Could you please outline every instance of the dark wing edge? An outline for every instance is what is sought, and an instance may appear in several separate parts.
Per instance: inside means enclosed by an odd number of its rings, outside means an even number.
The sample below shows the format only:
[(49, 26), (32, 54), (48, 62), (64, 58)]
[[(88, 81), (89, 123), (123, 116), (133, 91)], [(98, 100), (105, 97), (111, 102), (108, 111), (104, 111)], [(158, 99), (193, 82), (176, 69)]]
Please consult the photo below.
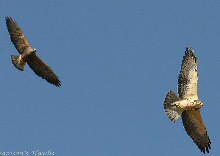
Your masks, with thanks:
[(34, 53), (33, 53), (28, 57), (27, 62), (29, 66), (35, 73), (37, 75), (41, 77), (47, 81), (48, 82), (58, 87), (62, 86), (61, 85), (61, 81), (60, 81), (58, 76), (54, 73), (50, 67), (46, 64)]
[[(185, 55), (186, 56), (183, 56), (180, 73), (178, 79), (178, 93), (181, 99), (185, 99), (191, 97), (195, 98), (193, 99), (198, 99), (198, 61), (196, 55), (195, 57), (194, 50), (191, 48), (186, 48)], [(195, 80), (195, 76), (197, 77)]]
[(26, 50), (28, 49), (32, 50), (31, 46), (24, 35), (22, 31), (16, 22), (17, 21), (15, 21), (10, 17), (5, 17), (7, 27), (10, 37), (11, 41), (14, 45), (18, 52), (21, 54)]
[(203, 121), (199, 110), (196, 110), (192, 111), (184, 111), (182, 114), (182, 120), (185, 130), (189, 136), (190, 136), (193, 141), (198, 147), (201, 151), (202, 152), (205, 154), (205, 152), (209, 153), (209, 149), (211, 149), (211, 142), (209, 137), (207, 133), (206, 127)]

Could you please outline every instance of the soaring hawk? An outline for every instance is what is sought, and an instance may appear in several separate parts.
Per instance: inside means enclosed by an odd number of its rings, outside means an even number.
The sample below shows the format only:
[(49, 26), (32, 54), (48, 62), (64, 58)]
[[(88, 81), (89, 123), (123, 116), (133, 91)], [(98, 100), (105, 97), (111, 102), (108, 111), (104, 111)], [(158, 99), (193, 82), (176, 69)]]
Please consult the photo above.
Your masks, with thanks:
[(200, 113), (200, 109), (203, 105), (203, 102), (199, 99), (198, 94), (198, 60), (194, 53), (194, 51), (191, 47), (190, 49), (186, 48), (185, 55), (182, 62), (181, 69), (178, 79), (178, 92), (179, 96), (176, 95), (173, 91), (169, 91), (166, 96), (164, 103), (165, 114), (166, 113), (170, 120), (176, 122), (179, 118), (181, 115), (184, 127), (187, 133), (198, 147), (203, 153), (208, 152), (209, 154), (209, 149), (211, 149), (211, 142), (207, 132), (206, 127), (203, 121)]
[(11, 41), (14, 45), (17, 50), (20, 54), (19, 56), (17, 55), (11, 55), (11, 59), (14, 66), (18, 69), (22, 71), (23, 71), (26, 63), (28, 64), (31, 69), (35, 72), (35, 74), (41, 77), (47, 81), (48, 82), (58, 87), (62, 86), (61, 85), (61, 82), (58, 77), (47, 64), (42, 61), (36, 54), (36, 49), (32, 48), (31, 46), (16, 22), (10, 17), (6, 17), (6, 21), (8, 32), (9, 32)]

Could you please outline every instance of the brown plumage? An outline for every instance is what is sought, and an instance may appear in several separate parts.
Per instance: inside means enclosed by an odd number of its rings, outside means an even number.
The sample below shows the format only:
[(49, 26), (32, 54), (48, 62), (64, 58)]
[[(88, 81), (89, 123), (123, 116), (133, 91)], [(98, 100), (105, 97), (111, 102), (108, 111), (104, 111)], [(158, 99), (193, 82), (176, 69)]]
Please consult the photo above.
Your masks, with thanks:
[(49, 66), (40, 59), (36, 54), (36, 49), (32, 48), (30, 44), (24, 35), (22, 31), (16, 22), (10, 17), (6, 17), (6, 23), (10, 37), (11, 40), (17, 50), (20, 54), (19, 56), (13, 55), (11, 55), (12, 62), (15, 67), (20, 70), (23, 71), (26, 63), (26, 61), (29, 66), (35, 73), (37, 75), (44, 79), (48, 82), (58, 87), (62, 86), (61, 85), (61, 82), (58, 77)]
[(211, 149), (211, 142), (209, 137), (207, 133), (206, 127), (202, 119), (200, 112), (200, 110), (195, 110), (191, 111), (183, 111), (182, 116), (182, 121), (185, 129), (187, 133), (192, 139), (194, 142), (203, 153), (208, 152), (209, 154), (209, 149)]
[(189, 49), (187, 48), (185, 52), (185, 55), (182, 62), (181, 69), (178, 79), (178, 92), (179, 96), (178, 96), (173, 92), (171, 91), (167, 93), (164, 103), (164, 108), (167, 115), (172, 121), (176, 122), (181, 115), (182, 117), (182, 121), (185, 129), (187, 133), (198, 147), (203, 153), (208, 152), (209, 154), (209, 149), (211, 149), (211, 142), (207, 132), (206, 127), (202, 119), (200, 112), (201, 107), (203, 106), (203, 102), (198, 98), (198, 60), (194, 53), (193, 49)]

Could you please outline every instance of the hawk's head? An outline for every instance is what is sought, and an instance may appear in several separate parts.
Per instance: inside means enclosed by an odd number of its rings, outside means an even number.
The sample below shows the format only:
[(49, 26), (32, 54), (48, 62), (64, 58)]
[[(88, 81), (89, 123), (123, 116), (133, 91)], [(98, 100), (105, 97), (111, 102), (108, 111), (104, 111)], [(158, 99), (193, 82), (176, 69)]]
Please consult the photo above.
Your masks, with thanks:
[(33, 48), (32, 52), (36, 52), (36, 50), (37, 49)]
[(195, 101), (195, 105), (196, 109), (200, 109), (203, 105), (204, 103), (200, 100), (195, 100), (194, 103)]

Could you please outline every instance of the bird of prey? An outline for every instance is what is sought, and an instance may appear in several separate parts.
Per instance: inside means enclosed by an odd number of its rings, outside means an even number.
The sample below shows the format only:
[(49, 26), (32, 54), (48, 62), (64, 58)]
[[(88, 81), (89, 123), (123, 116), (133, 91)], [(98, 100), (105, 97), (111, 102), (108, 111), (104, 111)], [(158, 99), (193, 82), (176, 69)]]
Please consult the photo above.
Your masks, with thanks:
[(17, 50), (20, 54), (21, 55), (11, 55), (11, 59), (14, 66), (19, 70), (23, 71), (26, 63), (28, 64), (31, 69), (35, 72), (35, 74), (41, 77), (47, 81), (48, 82), (58, 87), (62, 86), (61, 85), (61, 82), (58, 77), (49, 66), (40, 59), (36, 54), (36, 49), (32, 48), (30, 44), (24, 35), (24, 34), (21, 29), (15, 21), (10, 17), (6, 17), (6, 23), (8, 31), (9, 32), (11, 41), (14, 45)]
[(178, 79), (178, 92), (179, 96), (174, 93), (173, 91), (169, 91), (166, 96), (165, 98), (164, 105), (165, 112), (167, 116), (168, 116), (170, 120), (176, 122), (179, 118), (181, 115), (182, 119), (183, 125), (187, 133), (198, 147), (203, 153), (208, 152), (209, 154), (209, 149), (211, 149), (211, 142), (209, 137), (207, 131), (206, 127), (202, 119), (200, 112), (201, 107), (203, 106), (203, 102), (199, 99), (198, 94), (198, 60), (194, 53), (194, 50), (191, 48), (186, 48), (185, 55), (182, 62), (181, 69)]

